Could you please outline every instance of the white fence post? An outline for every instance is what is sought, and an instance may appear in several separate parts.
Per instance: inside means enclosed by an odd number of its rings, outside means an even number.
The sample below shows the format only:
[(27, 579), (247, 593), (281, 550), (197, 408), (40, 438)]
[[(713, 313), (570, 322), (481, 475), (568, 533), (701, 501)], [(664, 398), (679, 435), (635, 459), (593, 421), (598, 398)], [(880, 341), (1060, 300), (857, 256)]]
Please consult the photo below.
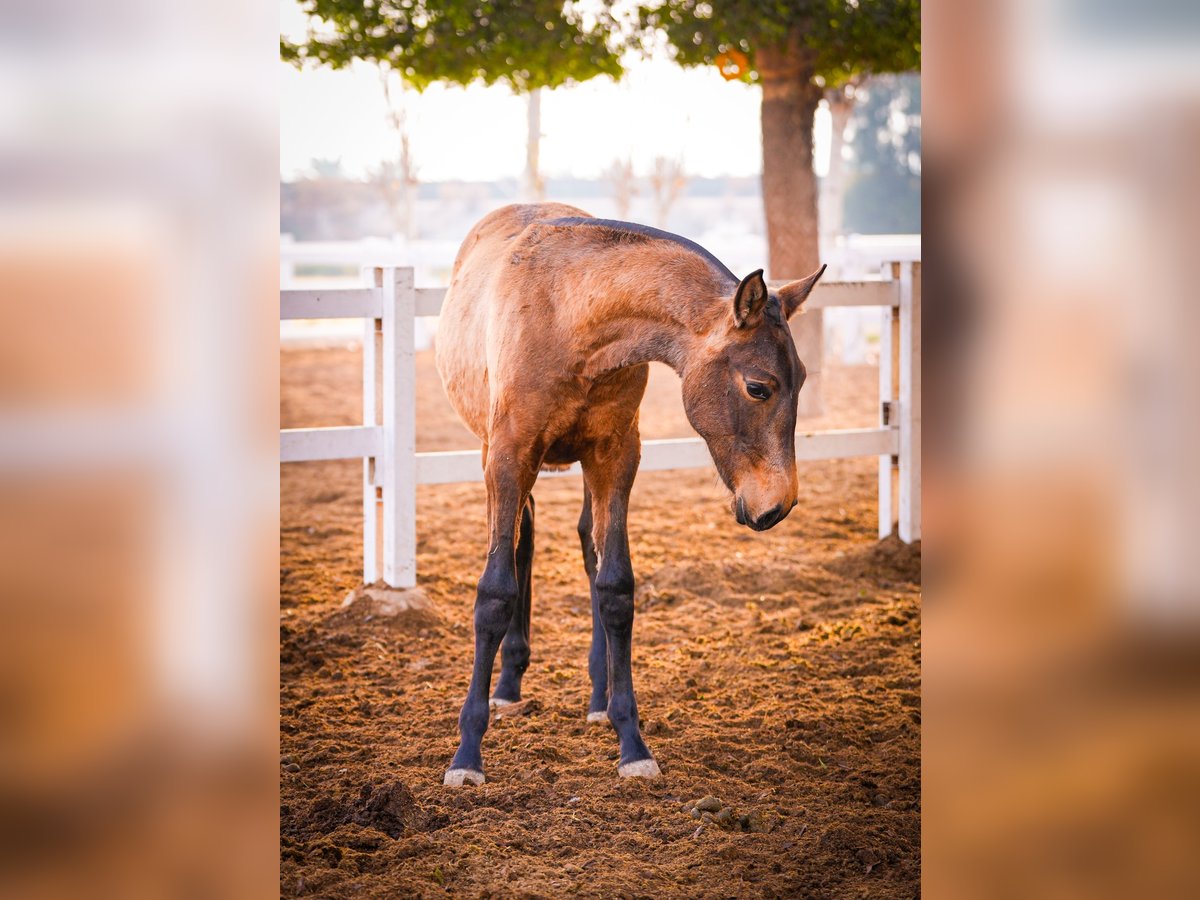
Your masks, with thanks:
[(280, 251), (279, 255), (280, 271), (280, 289), (290, 289), (295, 281), (295, 263), (285, 251), (295, 245), (294, 238), (290, 233), (282, 233), (280, 237)]
[[(893, 361), (893, 345), (894, 309), (889, 306), (881, 309), (880, 316), (879, 377), (880, 427), (895, 427), (896, 404), (894, 400)], [(893, 501), (893, 456), (889, 453), (878, 457), (878, 535), (881, 540), (891, 536), (895, 519)], [(892, 263), (885, 263), (882, 267), (883, 278), (896, 278)]]
[(409, 588), (416, 586), (416, 467), (415, 444), (415, 302), (414, 273), (412, 268), (385, 268), (378, 270), (378, 281), (383, 293), (382, 385), (384, 438), (382, 491), (383, 501), (383, 579), (390, 587)]
[(905, 262), (900, 266), (900, 305), (899, 309), (900, 343), (899, 399), (900, 427), (899, 458), (900, 477), (899, 492), (899, 538), (908, 544), (920, 539), (921, 533), (921, 389), (920, 334), (921, 324), (920, 263)]
[[(380, 576), (378, 565), (378, 525), (379, 493), (376, 474), (380, 461), (377, 457), (371, 456), (363, 458), (363, 514), (364, 518), (363, 541), (363, 580), (365, 584), (373, 584)], [(363, 425), (369, 427), (381, 424), (377, 403), (378, 364), (380, 345), (382, 338), (382, 319), (369, 317), (364, 320), (362, 351), (363, 381)], [(377, 287), (375, 269), (367, 268), (362, 271), (364, 281), (368, 286)]]

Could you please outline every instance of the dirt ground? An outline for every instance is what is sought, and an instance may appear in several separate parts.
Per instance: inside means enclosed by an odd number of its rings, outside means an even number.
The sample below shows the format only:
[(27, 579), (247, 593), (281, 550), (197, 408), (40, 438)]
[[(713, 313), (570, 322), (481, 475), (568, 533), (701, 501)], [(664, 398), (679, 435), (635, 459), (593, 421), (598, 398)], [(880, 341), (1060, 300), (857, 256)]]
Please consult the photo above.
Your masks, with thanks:
[[(531, 663), (516, 714), (495, 719), (483, 743), (488, 782), (479, 788), (444, 789), (440, 779), (457, 746), (456, 719), (469, 680), (473, 595), (486, 551), (482, 484), (423, 487), (418, 498), (418, 571), (433, 610), (388, 616), (361, 604), (341, 606), (359, 579), (361, 563), (361, 462), (307, 463), (281, 468), (281, 895), (330, 897), (561, 897), (916, 897), (920, 882), (920, 549), (875, 539), (875, 462), (866, 459), (801, 464), (801, 502), (786, 521), (763, 535), (735, 525), (724, 490), (710, 470), (640, 474), (629, 517), (633, 564), (638, 577), (633, 672), (645, 736), (664, 773), (658, 780), (617, 778), (617, 740), (608, 725), (587, 725), (590, 606), (575, 530), (582, 490), (578, 477), (544, 478), (538, 483)], [(360, 355), (347, 348), (286, 350), (282, 355), (282, 427), (360, 423)], [(865, 427), (876, 422), (875, 369), (831, 366), (825, 373), (828, 415), (810, 427)], [(430, 353), (418, 358), (418, 450), (475, 448), (443, 397)], [(646, 438), (689, 435), (674, 374), (655, 366), (641, 418)], [(710, 796), (733, 814), (723, 824), (690, 809), (691, 802)]]

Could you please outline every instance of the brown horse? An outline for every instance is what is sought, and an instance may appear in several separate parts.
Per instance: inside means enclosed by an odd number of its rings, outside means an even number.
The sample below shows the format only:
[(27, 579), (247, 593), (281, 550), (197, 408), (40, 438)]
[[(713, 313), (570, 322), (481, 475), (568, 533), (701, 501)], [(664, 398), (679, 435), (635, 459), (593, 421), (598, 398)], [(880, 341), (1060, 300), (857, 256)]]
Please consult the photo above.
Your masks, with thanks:
[(468, 233), (455, 262), (437, 336), (437, 364), (447, 394), (462, 419), (483, 442), (489, 538), (488, 556), (475, 601), (475, 659), (469, 691), (459, 718), (461, 742), (444, 784), (484, 783), (481, 742), (489, 720), (489, 693), (495, 656), (503, 641), (502, 673), (490, 706), (516, 702), (528, 663), (534, 518), (532, 490), (540, 469), (581, 462), (585, 490), (579, 532), (591, 590), (593, 631), (589, 665), (592, 690), (588, 721), (609, 720), (620, 738), (620, 776), (655, 776), (660, 770), (640, 734), (631, 670), (634, 583), (626, 527), (628, 500), (640, 458), (638, 412), (652, 360), (668, 364), (681, 376), (683, 402), (690, 422), (707, 444), (720, 477), (733, 496), (732, 507), (738, 522), (761, 532), (787, 517), (798, 495), (794, 440), (798, 393), (806, 375), (787, 325), (824, 270), (770, 292), (759, 270), (740, 280), (703, 248), (676, 235), (629, 223), (596, 219), (573, 207), (551, 203), (509, 206), (487, 215)]

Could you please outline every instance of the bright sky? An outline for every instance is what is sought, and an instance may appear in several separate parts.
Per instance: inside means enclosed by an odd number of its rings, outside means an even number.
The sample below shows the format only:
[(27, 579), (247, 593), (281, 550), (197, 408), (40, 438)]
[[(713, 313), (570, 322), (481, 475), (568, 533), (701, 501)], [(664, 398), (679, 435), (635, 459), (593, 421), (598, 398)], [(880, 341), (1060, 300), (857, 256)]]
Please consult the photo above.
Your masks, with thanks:
[[(630, 62), (620, 83), (602, 77), (576, 86), (542, 92), (541, 166), (544, 175), (596, 176), (616, 159), (631, 155), (636, 169), (643, 174), (656, 156), (681, 157), (688, 173), (701, 176), (754, 175), (761, 172), (760, 89), (740, 82), (726, 82), (715, 69), (683, 69), (664, 59)], [(387, 120), (378, 69), (361, 63), (348, 70), (309, 69), (302, 72), (280, 62), (280, 105), (281, 173), (286, 179), (306, 171), (313, 158), (341, 159), (344, 170), (358, 176), (384, 158), (394, 158), (396, 141)], [(421, 181), (491, 180), (522, 175), (525, 159), (526, 101), (502, 87), (448, 87), (438, 85), (421, 94), (407, 92), (413, 149)], [(302, 39), (306, 32), (306, 18), (294, 0), (281, 0), (281, 30), (292, 39)], [(822, 174), (827, 166), (829, 121), (821, 111), (816, 124), (817, 171)]]

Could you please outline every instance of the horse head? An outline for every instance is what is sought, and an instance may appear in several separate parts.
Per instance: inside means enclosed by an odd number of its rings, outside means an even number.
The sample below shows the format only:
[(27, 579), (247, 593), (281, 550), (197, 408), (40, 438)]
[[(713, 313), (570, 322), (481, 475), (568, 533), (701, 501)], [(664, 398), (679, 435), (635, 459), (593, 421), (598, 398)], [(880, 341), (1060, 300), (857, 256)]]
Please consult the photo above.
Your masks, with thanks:
[(738, 522), (760, 532), (770, 528), (786, 517), (797, 502), (798, 484), (795, 461), (795, 435), (798, 395), (805, 379), (806, 371), (797, 353), (787, 320), (797, 312), (825, 270), (825, 266), (806, 278), (786, 284), (774, 292), (768, 289), (760, 269), (743, 278), (731, 296), (720, 298), (722, 314), (716, 318), (697, 355), (687, 360), (682, 379), (683, 402), (692, 427), (705, 439), (720, 477), (733, 496), (732, 508)]

